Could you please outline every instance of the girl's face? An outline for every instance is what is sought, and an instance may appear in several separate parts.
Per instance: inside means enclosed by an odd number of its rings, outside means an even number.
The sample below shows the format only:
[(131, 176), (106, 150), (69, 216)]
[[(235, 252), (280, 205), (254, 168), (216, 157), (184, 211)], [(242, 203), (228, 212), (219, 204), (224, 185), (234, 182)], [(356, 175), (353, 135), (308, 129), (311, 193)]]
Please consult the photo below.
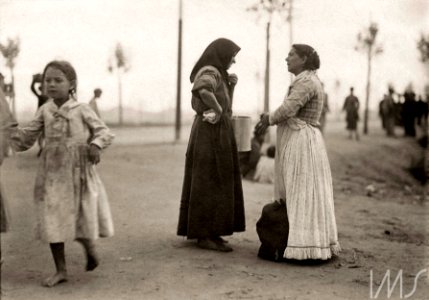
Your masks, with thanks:
[(44, 83), (44, 88), (46, 91), (48, 97), (58, 100), (65, 100), (69, 98), (70, 89), (74, 88), (74, 83), (70, 82), (62, 71), (54, 67), (48, 67), (45, 74)]
[(304, 66), (306, 61), (306, 57), (301, 58), (297, 53), (295, 49), (293, 48), (292, 48), (289, 53), (287, 58), (286, 59), (287, 64), (288, 68), (288, 71), (296, 75), (300, 73), (304, 70)]
[(235, 58), (237, 53), (236, 53), (232, 56), (231, 60), (227, 66), (226, 70), (227, 68), (227, 70), (236, 62)]

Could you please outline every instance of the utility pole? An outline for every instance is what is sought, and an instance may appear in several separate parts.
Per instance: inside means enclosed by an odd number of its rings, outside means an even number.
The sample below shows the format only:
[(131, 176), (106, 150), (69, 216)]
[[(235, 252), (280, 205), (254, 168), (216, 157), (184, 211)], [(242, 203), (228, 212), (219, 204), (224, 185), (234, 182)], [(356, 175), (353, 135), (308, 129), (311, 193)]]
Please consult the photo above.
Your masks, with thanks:
[(118, 114), (118, 121), (120, 126), (123, 126), (123, 109), (122, 94), (122, 90), (121, 73), (120, 75), (121, 70), (118, 68), (117, 68), (118, 86), (119, 99)]
[[(288, 18), (287, 19), (289, 23), (289, 39), (290, 49), (292, 48), (293, 40), (293, 34), (292, 19), (293, 1), (294, 0), (289, 0), (288, 14)], [(292, 83), (293, 77), (292, 73), (290, 73), (290, 83)]]
[(266, 32), (266, 59), (265, 80), (264, 101), (264, 112), (269, 112), (269, 92), (270, 72), (270, 29), (271, 21), (270, 19), (267, 23)]
[(364, 125), (363, 132), (364, 134), (368, 134), (368, 128), (369, 108), (369, 103), (370, 89), (371, 75), (371, 71), (372, 51), (372, 45), (371, 43), (368, 47), (368, 60), (367, 77), (366, 96), (365, 102), (364, 119)]
[(178, 34), (178, 57), (177, 76), (176, 109), (175, 132), (175, 140), (176, 142), (180, 140), (181, 124), (181, 86), (182, 52), (182, 11), (183, 5), (182, 0), (179, 0), (179, 11)]

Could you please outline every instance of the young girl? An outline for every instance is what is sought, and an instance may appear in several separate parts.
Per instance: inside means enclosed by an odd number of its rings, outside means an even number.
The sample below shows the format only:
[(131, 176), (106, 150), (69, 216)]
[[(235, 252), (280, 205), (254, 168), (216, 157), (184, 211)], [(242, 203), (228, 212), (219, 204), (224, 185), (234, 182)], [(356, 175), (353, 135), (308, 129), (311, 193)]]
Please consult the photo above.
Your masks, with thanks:
[(77, 77), (74, 68), (67, 61), (51, 61), (45, 68), (43, 74), (43, 82), (49, 99), (37, 112), (34, 120), (25, 127), (19, 128), (15, 126), (10, 129), (10, 144), (17, 151), (23, 151), (29, 149), (43, 131), (46, 143), (41, 154), (34, 195), (37, 221), (37, 232), (38, 238), (49, 243), (56, 267), (56, 273), (43, 281), (42, 285), (50, 287), (67, 280), (67, 274), (64, 250), (64, 242), (72, 240), (76, 240), (82, 244), (85, 250), (87, 261), (86, 270), (91, 271), (97, 267), (98, 260), (93, 241), (99, 237), (108, 237), (113, 235), (113, 225), (107, 196), (103, 185), (96, 171), (95, 166), (100, 160), (100, 152), (111, 143), (113, 136), (105, 125), (87, 104), (77, 102), (74, 96), (77, 85)]

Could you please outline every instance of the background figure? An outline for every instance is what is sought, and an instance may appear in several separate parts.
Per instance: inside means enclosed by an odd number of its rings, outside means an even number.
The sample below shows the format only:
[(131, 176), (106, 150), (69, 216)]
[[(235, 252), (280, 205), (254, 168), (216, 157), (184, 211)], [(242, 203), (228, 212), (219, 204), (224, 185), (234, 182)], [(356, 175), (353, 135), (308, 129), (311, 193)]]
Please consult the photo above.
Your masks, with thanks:
[(43, 82), (43, 78), (42, 74), (38, 73), (36, 74), (34, 74), (33, 77), (31, 85), (31, 90), (38, 100), (38, 103), (37, 108), (39, 109), (48, 99), (48, 97), (44, 91), (43, 85), (42, 80)]
[(274, 179), (275, 159), (275, 153), (276, 149), (274, 145), (268, 147), (266, 153), (266, 155), (262, 155), (259, 160), (258, 164), (257, 164), (253, 180), (260, 183), (274, 183)]
[(384, 104), (386, 100), (387, 95), (385, 94), (384, 94), (382, 99), (379, 103), (379, 116), (381, 120), (382, 129), (385, 130), (386, 127), (385, 124), (386, 123), (384, 109)]
[[(323, 106), (323, 107), (319, 121), (320, 125), (320, 129), (323, 135), (326, 124), (326, 116), (328, 112), (330, 112), (329, 104), (328, 99), (328, 95), (324, 89), (323, 95), (324, 93)], [(322, 82), (322, 88), (324, 88), (324, 84)]]
[[(38, 100), (37, 110), (38, 109), (48, 100), (48, 95), (47, 97), (43, 87), (43, 78), (42, 74), (38, 73), (33, 75), (33, 77), (30, 89), (37, 98)], [(39, 157), (41, 154), (43, 149), (44, 143), (44, 134), (42, 133), (37, 140), (39, 148), (39, 151), (37, 155)]]
[[(3, 124), (7, 120), (6, 116), (6, 112), (11, 110), (10, 109), (8, 105), (8, 102), (5, 95), (5, 90), (6, 88), (4, 82), (4, 77), (2, 73), (0, 73), (0, 95), (2, 103), (1, 102), (2, 107), (0, 112), (1, 116), (0, 123)], [(7, 157), (9, 153), (9, 147), (7, 143), (0, 141), (0, 157), (3, 158)], [(1, 140), (4, 136), (2, 134), (2, 129), (0, 126), (0, 138)]]
[[(0, 79), (0, 150), (0, 167), (0, 175), (1, 177), (1, 166), (3, 161), (6, 156), (7, 151), (3, 151), (3, 149), (8, 149), (7, 137), (4, 131), (4, 128), (7, 127), (7, 124), (15, 121), (10, 110), (9, 105), (6, 100), (3, 90), (4, 90), (4, 85), (2, 80)], [(0, 225), (1, 228), (0, 232), (7, 232), (9, 228), (9, 218), (7, 202), (2, 192), (2, 185), (0, 177)], [(1, 73), (0, 77), (2, 78)], [(1, 256), (1, 250), (0, 253)]]
[(395, 94), (397, 100), (394, 104), (395, 110), (395, 126), (403, 127), (403, 123), (402, 114), (403, 105), (402, 94), (396, 93)]
[(385, 95), (385, 96), (381, 104), (381, 110), (382, 118), (384, 121), (384, 128), (386, 131), (387, 136), (391, 137), (395, 136), (394, 130), (395, 124), (395, 118), (396, 114), (395, 103), (393, 98), (394, 90), (391, 86), (388, 89), (388, 95)]
[(92, 99), (89, 102), (90, 107), (91, 107), (99, 118), (101, 118), (98, 108), (97, 101), (97, 99), (99, 99), (102, 93), (102, 90), (100, 88), (96, 88), (94, 91), (94, 95)]
[(360, 106), (358, 98), (353, 94), (354, 89), (352, 86), (350, 89), (350, 95), (346, 97), (343, 107), (343, 111), (347, 112), (346, 113), (347, 130), (349, 130), (349, 138), (352, 139), (353, 137), (353, 132), (356, 140), (359, 140), (359, 135), (357, 129), (357, 125), (359, 118), (359, 106)]
[(404, 134), (405, 136), (414, 137), (416, 136), (415, 123), (416, 118), (417, 114), (416, 107), (416, 103), (415, 98), (416, 96), (413, 90), (411, 85), (409, 85), (404, 93), (404, 102), (402, 108), (402, 117), (404, 129)]
[(427, 136), (427, 132), (428, 112), (428, 104), (423, 98), (420, 94), (418, 97), (418, 101), (416, 103), (416, 122), (417, 128), (415, 128), (419, 130), (417, 137), (419, 138), (423, 136)]
[(240, 152), (239, 155), (240, 165), (240, 169), (242, 176), (246, 179), (253, 180), (255, 173), (256, 168), (261, 156), (261, 149), (265, 139), (266, 132), (260, 133), (254, 131), (254, 135), (251, 141), (251, 150), (246, 152)]

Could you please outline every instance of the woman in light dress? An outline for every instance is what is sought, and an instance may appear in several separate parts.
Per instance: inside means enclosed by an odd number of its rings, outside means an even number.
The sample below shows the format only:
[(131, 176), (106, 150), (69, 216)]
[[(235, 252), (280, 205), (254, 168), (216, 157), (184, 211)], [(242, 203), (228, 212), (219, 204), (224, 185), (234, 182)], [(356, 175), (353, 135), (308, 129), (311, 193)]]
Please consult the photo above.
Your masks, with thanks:
[(332, 180), (330, 166), (323, 138), (319, 128), (319, 120), (323, 107), (324, 92), (316, 71), (320, 66), (320, 61), (317, 53), (312, 47), (302, 44), (294, 44), (286, 59), (288, 70), (296, 76), (290, 87), (289, 91), (282, 104), (273, 112), (263, 114), (260, 121), (257, 125), (258, 130), (265, 131), (268, 126), (277, 125), (277, 136), (275, 162), (275, 179), (274, 188), (276, 201), (286, 201), (287, 215), (289, 226), (289, 234), (286, 249), (283, 256), (288, 259), (304, 260), (311, 259), (326, 260), (339, 253), (341, 249), (338, 240), (334, 208)]

